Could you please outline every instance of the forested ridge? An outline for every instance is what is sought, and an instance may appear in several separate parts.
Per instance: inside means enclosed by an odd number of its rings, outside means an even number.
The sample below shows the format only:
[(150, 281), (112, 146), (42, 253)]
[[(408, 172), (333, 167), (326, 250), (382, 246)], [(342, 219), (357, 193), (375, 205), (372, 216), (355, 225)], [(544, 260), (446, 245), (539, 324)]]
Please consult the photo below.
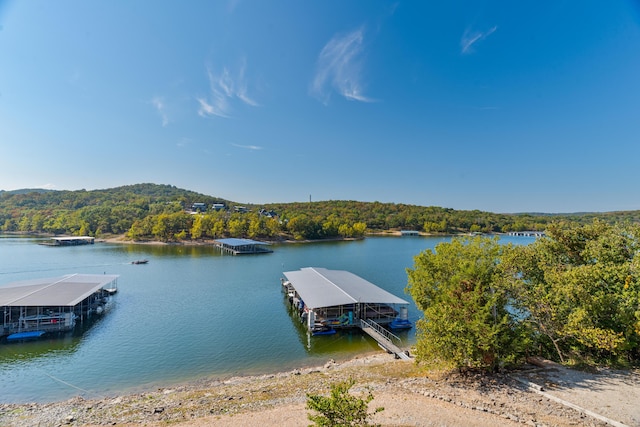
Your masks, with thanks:
[[(590, 223), (596, 218), (609, 223), (640, 221), (640, 211), (599, 213), (547, 214), (538, 213), (504, 214), (470, 210), (456, 210), (448, 208), (391, 203), (351, 201), (329, 201), (282, 203), (259, 205), (242, 204), (248, 211), (239, 213), (234, 209), (239, 203), (167, 185), (149, 184), (135, 184), (108, 189), (67, 191), (35, 190), (0, 191), (0, 231), (11, 232), (88, 235), (96, 237), (125, 234), (133, 240), (155, 240), (168, 241), (228, 237), (315, 239), (342, 237), (358, 237), (367, 232), (408, 229), (432, 233), (504, 232), (530, 230), (543, 231), (552, 223), (559, 220), (580, 223)], [(189, 211), (194, 203), (205, 203), (208, 208), (202, 214), (194, 215)], [(225, 210), (215, 211), (210, 208), (214, 203), (224, 204)]]

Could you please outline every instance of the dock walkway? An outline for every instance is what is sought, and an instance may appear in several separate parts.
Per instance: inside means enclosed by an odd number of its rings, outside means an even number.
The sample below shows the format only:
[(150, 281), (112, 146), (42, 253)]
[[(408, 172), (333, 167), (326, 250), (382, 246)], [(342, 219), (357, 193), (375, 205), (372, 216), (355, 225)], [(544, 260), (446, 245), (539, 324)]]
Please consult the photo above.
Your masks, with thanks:
[(360, 327), (362, 331), (366, 333), (378, 342), (379, 345), (385, 350), (393, 354), (398, 358), (405, 360), (411, 360), (410, 356), (402, 349), (393, 343), (394, 339), (397, 343), (401, 343), (400, 338), (387, 330), (374, 321), (370, 320), (362, 319), (360, 321)]

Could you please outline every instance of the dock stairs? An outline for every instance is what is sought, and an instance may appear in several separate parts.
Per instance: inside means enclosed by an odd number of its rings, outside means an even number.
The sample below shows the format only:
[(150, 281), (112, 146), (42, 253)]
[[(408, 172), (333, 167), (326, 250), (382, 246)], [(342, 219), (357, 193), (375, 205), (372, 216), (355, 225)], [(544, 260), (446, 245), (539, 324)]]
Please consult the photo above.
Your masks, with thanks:
[[(400, 338), (383, 327), (374, 321), (369, 319), (360, 319), (360, 329), (377, 341), (378, 345), (386, 351), (393, 354), (398, 358), (404, 360), (411, 360), (411, 359), (407, 352), (400, 347), (401, 343), (402, 343)], [(394, 344), (394, 342), (399, 344)]]

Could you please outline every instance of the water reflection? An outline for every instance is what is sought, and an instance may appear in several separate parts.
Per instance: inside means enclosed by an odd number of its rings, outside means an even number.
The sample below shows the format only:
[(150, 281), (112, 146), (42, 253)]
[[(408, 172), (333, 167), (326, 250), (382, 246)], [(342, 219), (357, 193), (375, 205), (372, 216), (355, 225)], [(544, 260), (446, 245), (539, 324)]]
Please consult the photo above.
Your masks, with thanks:
[(83, 322), (78, 322), (76, 326), (71, 332), (50, 333), (39, 339), (11, 342), (7, 342), (4, 337), (0, 342), (0, 367), (4, 367), (17, 363), (22, 363), (36, 361), (37, 359), (61, 356), (67, 356), (77, 352), (84, 340), (84, 336), (93, 328), (103, 321), (104, 316), (111, 310), (113, 305), (110, 301), (105, 307), (105, 311), (100, 315)]
[[(353, 354), (375, 350), (379, 350), (377, 342), (357, 328), (347, 329), (337, 329), (335, 334), (327, 335), (313, 335), (302, 320), (297, 309), (290, 304), (287, 296), (283, 292), (283, 310), (287, 311), (295, 328), (299, 341), (308, 355), (314, 356), (329, 355), (338, 353), (349, 354)], [(403, 331), (406, 339), (408, 335), (407, 331)]]

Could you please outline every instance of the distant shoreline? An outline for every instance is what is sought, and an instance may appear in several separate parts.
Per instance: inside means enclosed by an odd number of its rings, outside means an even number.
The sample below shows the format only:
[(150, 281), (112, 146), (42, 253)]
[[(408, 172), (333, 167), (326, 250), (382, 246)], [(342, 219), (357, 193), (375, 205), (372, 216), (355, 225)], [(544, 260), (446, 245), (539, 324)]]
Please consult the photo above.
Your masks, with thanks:
[[(381, 231), (368, 233), (362, 237), (340, 237), (321, 239), (306, 239), (302, 240), (288, 239), (255, 239), (263, 242), (277, 244), (294, 244), (315, 243), (345, 241), (356, 241), (361, 240), (369, 236), (376, 237), (402, 237), (401, 231), (388, 230), (390, 231)], [(171, 242), (166, 242), (151, 240), (127, 240), (124, 235), (118, 235), (105, 238), (96, 238), (96, 242), (137, 244), (148, 245), (173, 245), (196, 246), (205, 246), (215, 244), (216, 239), (192, 240), (187, 240)], [(422, 232), (418, 232), (418, 237), (433, 237), (460, 236), (469, 235), (468, 233), (454, 234), (435, 234)]]
[[(151, 240), (128, 240), (122, 235), (105, 238), (96, 239), (96, 242), (110, 243), (127, 244), (153, 245), (198, 246), (210, 246), (215, 244), (216, 239), (195, 240), (189, 240), (166, 242)], [(310, 243), (336, 241), (347, 241), (360, 240), (363, 238), (333, 238), (331, 239), (305, 240), (297, 240), (287, 239), (275, 240), (259, 239), (260, 242), (283, 244)]]
[[(210, 246), (215, 245), (215, 239), (186, 240), (165, 242), (156, 240), (131, 240), (126, 238), (124, 234), (101, 237), (96, 237), (94, 242), (99, 243), (121, 244), (183, 246)], [(356, 241), (361, 240), (369, 236), (374, 237), (401, 237), (403, 232), (394, 230), (386, 230), (366, 233), (365, 236), (356, 238), (340, 237), (321, 239), (309, 239), (299, 240), (283, 238), (277, 239), (255, 239), (263, 242), (273, 244), (294, 244), (315, 243), (345, 241)], [(0, 232), (0, 235), (11, 235), (28, 237), (45, 238), (68, 236), (66, 235), (56, 235), (48, 233), (43, 233), (21, 232), (11, 231), (13, 232)], [(417, 232), (419, 237), (436, 237), (459, 236), (468, 236), (473, 234), (466, 233), (448, 234)], [(497, 235), (502, 233), (491, 233), (491, 235)]]

